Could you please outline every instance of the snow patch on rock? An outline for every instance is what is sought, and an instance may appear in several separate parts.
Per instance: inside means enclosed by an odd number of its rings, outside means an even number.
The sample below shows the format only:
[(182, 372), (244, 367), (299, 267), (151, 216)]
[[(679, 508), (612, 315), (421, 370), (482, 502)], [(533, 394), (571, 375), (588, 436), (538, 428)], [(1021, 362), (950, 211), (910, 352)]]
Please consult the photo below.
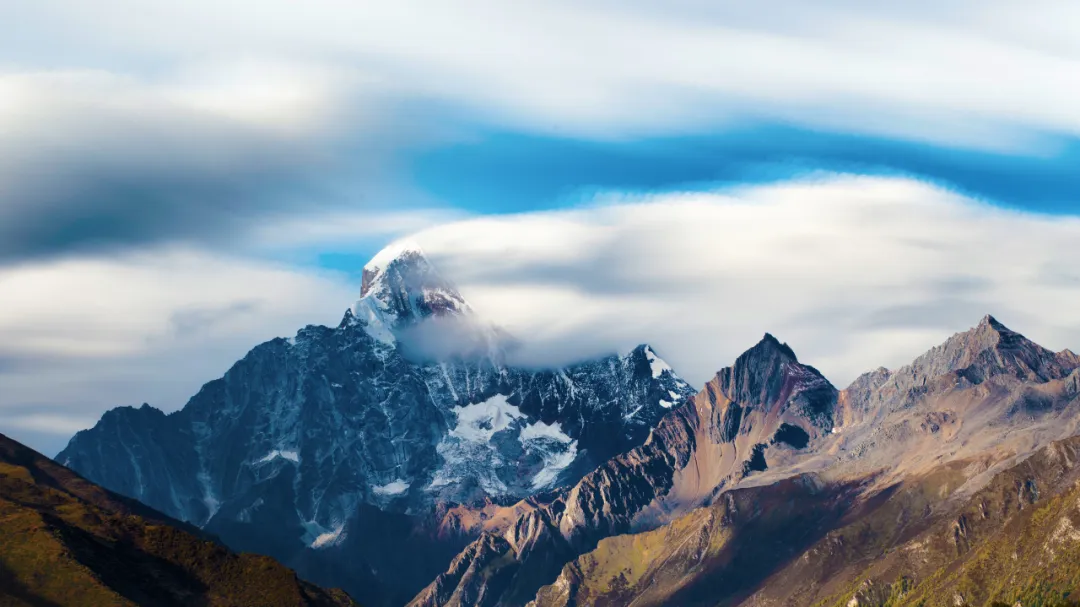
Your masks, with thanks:
[(389, 496), (400, 495), (406, 492), (410, 486), (410, 483), (400, 478), (384, 485), (376, 486), (372, 487), (372, 491), (377, 495)]
[(551, 485), (557, 480), (559, 473), (573, 463), (577, 456), (577, 441), (563, 432), (559, 422), (548, 424), (538, 421), (522, 428), (519, 437), (526, 452), (539, 456), (543, 463), (543, 468), (532, 477), (531, 484), (534, 490), (543, 488)]
[(347, 537), (344, 531), (344, 524), (341, 524), (332, 530), (320, 534), (311, 542), (310, 547), (316, 549), (325, 548), (339, 544)]
[(366, 296), (356, 301), (351, 309), (352, 315), (363, 323), (363, 327), (366, 333), (377, 341), (389, 345), (396, 344), (396, 339), (390, 327), (392, 319), (386, 317), (390, 315), (380, 306), (378, 300), (370, 296)]
[(457, 418), (453, 427), (445, 438), (437, 445), (436, 450), (443, 460), (443, 464), (434, 474), (427, 490), (438, 490), (449, 485), (475, 480), (482, 490), (492, 496), (505, 495), (510, 491), (498, 474), (498, 468), (504, 464), (499, 448), (491, 440), (497, 433), (514, 430), (526, 416), (515, 406), (508, 403), (506, 396), (498, 394), (482, 402), (455, 407), (449, 411)]
[(649, 361), (652, 372), (652, 377), (655, 379), (661, 377), (665, 371), (673, 373), (673, 369), (665, 361), (658, 357), (650, 347), (646, 347), (644, 353), (648, 361)]
[(473, 442), (487, 443), (495, 434), (508, 428), (516, 420), (525, 418), (517, 407), (510, 405), (504, 395), (496, 395), (487, 400), (479, 403), (458, 407), (453, 410), (457, 417), (457, 424), (450, 432), (450, 436)]
[(557, 479), (559, 474), (574, 462), (577, 456), (577, 440), (572, 440), (563, 451), (546, 451), (542, 453), (544, 465), (542, 469), (532, 477), (531, 484), (534, 489), (541, 489), (552, 485)]
[(538, 421), (522, 428), (519, 437), (523, 444), (529, 441), (533, 441), (544, 438), (567, 444), (574, 442), (572, 438), (563, 432), (559, 422), (548, 424)]
[(266, 463), (278, 458), (281, 458), (298, 464), (300, 461), (298, 453), (293, 450), (282, 450), (275, 449), (253, 463), (260, 464)]

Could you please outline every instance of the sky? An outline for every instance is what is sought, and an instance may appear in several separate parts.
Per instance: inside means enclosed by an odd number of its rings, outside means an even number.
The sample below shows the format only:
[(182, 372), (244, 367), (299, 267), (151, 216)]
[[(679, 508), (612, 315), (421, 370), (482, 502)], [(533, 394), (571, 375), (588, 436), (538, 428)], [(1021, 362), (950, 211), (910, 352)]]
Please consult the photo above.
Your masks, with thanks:
[(52, 456), (110, 407), (148, 403), (171, 412), (256, 344), (312, 324), (335, 324), (357, 295), (363, 263), (389, 242), (411, 235), (481, 313), (524, 340), (523, 359), (534, 365), (556, 365), (648, 342), (687, 379), (698, 385), (770, 331), (842, 387), (864, 370), (902, 365), (988, 313), (1053, 350), (1080, 349), (1080, 81), (1080, 4), (1066, 0), (735, 2), (554, 1), (530, 5), (482, 0), (378, 3), (334, 0), (150, 1), (0, 0), (0, 375), (0, 430)]

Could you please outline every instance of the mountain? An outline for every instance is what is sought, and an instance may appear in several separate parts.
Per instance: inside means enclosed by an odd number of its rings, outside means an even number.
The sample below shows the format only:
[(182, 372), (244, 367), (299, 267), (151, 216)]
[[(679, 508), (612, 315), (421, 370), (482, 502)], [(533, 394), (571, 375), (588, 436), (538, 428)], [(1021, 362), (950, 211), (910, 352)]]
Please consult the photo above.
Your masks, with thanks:
[(554, 580), (565, 563), (595, 548), (603, 538), (652, 528), (709, 503), (725, 489), (815, 446), (831, 433), (838, 392), (815, 368), (800, 363), (791, 348), (769, 335), (721, 372), (685, 405), (665, 416), (644, 444), (610, 460), (572, 486), (559, 491), (534, 507), (519, 509), (519, 514), (489, 528), (454, 560), (450, 567), (409, 604), (417, 607), (522, 605), (531, 600), (541, 586)]
[(0, 434), (0, 604), (16, 606), (100, 606), (171, 605), (244, 606), (248, 605), (325, 607), (355, 605), (342, 591), (327, 591), (298, 579), (296, 574), (267, 557), (232, 553), (189, 525), (174, 520), (135, 501), (109, 492), (15, 441)]
[(307, 326), (290, 339), (275, 339), (255, 347), (219, 379), (209, 382), (180, 410), (167, 415), (149, 406), (117, 408), (106, 413), (94, 428), (78, 433), (56, 459), (91, 480), (220, 536), (230, 547), (272, 555), (319, 583), (343, 586), (367, 604), (402, 604), (448, 565), (454, 555), (480, 531), (466, 521), (490, 510), (573, 483), (601, 463), (644, 442), (664, 414), (682, 404), (694, 391), (646, 344), (628, 352), (553, 370), (528, 369), (507, 363), (515, 345), (506, 333), (482, 320), (451, 283), (439, 274), (418, 245), (398, 242), (380, 253), (364, 268), (361, 295), (336, 327)]
[(856, 484), (831, 484), (804, 475), (769, 485), (732, 490), (717, 502), (651, 532), (604, 539), (596, 550), (567, 565), (555, 583), (540, 590), (530, 607), (643, 605), (710, 605), (858, 607), (1024, 605), (1062, 605), (1080, 589), (1080, 439), (1075, 437), (1045, 446), (1023, 462), (996, 474), (990, 483), (973, 495), (954, 503), (941, 499), (940, 492), (955, 492), (965, 479), (961, 467), (950, 463), (867, 500), (859, 497), (864, 488)]
[[(767, 458), (767, 469), (731, 484), (702, 507), (648, 530), (601, 540), (594, 549), (573, 559), (535, 595), (534, 607), (624, 605), (705, 605), (788, 606), (983, 605), (995, 601), (1059, 600), (1080, 589), (1080, 505), (1077, 426), (1080, 415), (1080, 364), (1071, 352), (1051, 353), (988, 316), (970, 331), (956, 335), (895, 373), (880, 369), (864, 375), (837, 396), (833, 431), (816, 437), (786, 460)], [(723, 415), (712, 426), (724, 429)], [(753, 386), (740, 394), (759, 393)]]

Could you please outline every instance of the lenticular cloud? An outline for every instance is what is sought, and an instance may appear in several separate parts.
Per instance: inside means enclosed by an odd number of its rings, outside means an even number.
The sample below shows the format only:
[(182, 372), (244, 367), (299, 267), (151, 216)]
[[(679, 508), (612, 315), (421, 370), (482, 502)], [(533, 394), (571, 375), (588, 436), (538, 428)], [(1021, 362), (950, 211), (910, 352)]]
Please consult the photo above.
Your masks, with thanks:
[(633, 197), (610, 196), (585, 209), (484, 218), (447, 224), (414, 236), (480, 312), (526, 342), (520, 353), (526, 363), (553, 364), (642, 342), (654, 343), (694, 384), (705, 380), (768, 330), (797, 346), (802, 356), (842, 383), (872, 364), (898, 365), (937, 342), (943, 333), (962, 330), (988, 312), (1021, 327), (1036, 340), (1058, 349), (1080, 344), (1080, 272), (1069, 264), (1080, 241), (1080, 219), (1041, 216), (1000, 209), (923, 183), (900, 179), (835, 176), (823, 179), (712, 193), (679, 193)]

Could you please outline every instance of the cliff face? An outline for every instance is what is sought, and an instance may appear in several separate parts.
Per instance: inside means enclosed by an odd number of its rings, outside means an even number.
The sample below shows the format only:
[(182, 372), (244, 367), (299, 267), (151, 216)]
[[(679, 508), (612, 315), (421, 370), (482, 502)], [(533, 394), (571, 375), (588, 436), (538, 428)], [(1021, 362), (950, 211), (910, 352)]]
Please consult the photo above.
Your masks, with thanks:
[[(1051, 604), (1080, 589), (1080, 542), (1077, 488), (1080, 484), (1076, 431), (1080, 408), (1076, 355), (1046, 351), (988, 317), (971, 331), (957, 335), (897, 372), (879, 370), (862, 376), (838, 396), (834, 432), (813, 438), (799, 457), (737, 483), (706, 505), (655, 530), (601, 540), (596, 548), (569, 562), (552, 582), (537, 592), (534, 605), (623, 605), (701, 605), (806, 606), (982, 605), (991, 603)], [(719, 435), (728, 435), (729, 416), (712, 418), (712, 426)], [(715, 388), (718, 395), (728, 386), (753, 383), (728, 381)], [(760, 388), (747, 388), (740, 394), (760, 394)]]
[[(457, 594), (484, 598), (480, 605), (521, 605), (531, 600), (542, 584), (552, 583), (565, 562), (596, 547), (603, 538), (655, 526), (712, 501), (723, 489), (768, 468), (770, 460), (789, 458), (829, 433), (838, 391), (813, 368), (799, 363), (791, 349), (768, 335), (717, 376), (685, 405), (664, 417), (644, 444), (606, 462), (570, 488), (557, 493), (546, 503), (524, 511), (473, 543), (461, 554), (459, 566), (442, 574), (410, 604), (418, 606), (446, 605)], [(470, 568), (484, 571), (484, 575), (460, 576), (456, 572)]]

